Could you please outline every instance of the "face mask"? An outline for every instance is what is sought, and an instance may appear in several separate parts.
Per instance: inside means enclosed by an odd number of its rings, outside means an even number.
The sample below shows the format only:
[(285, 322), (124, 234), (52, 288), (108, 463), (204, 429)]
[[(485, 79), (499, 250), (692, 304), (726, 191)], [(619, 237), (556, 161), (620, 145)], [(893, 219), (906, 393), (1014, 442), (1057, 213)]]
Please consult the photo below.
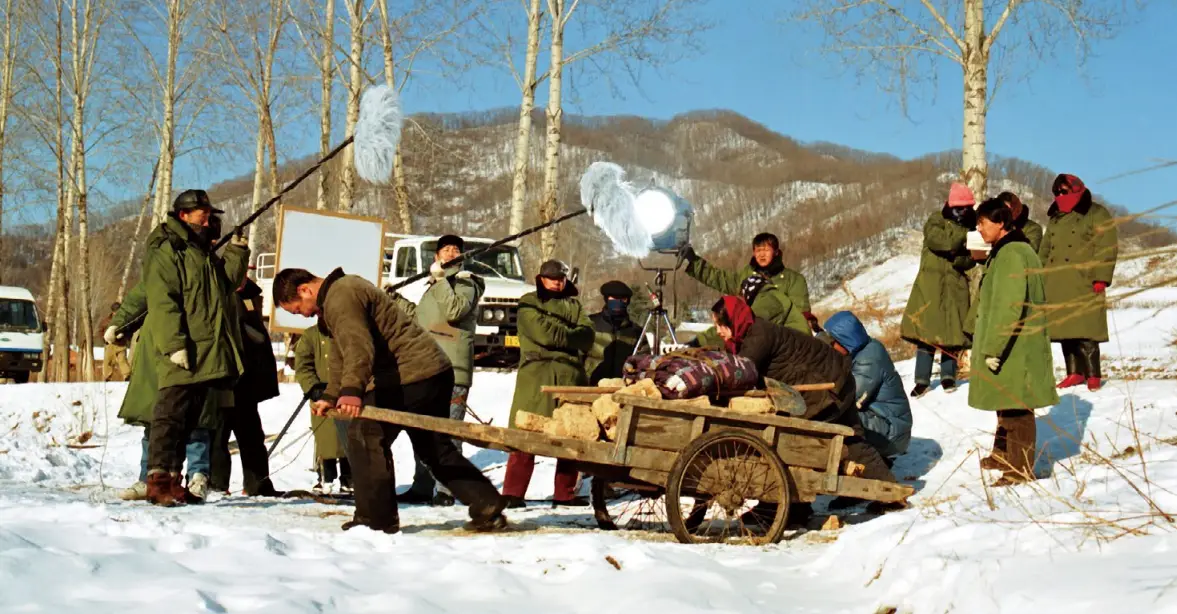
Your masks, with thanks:
[(628, 303), (618, 298), (607, 298), (605, 302), (606, 311), (611, 315), (618, 316), (626, 314), (627, 312)]
[(210, 233), (210, 229), (206, 226), (201, 226), (194, 224), (189, 223), (188, 225), (190, 230), (199, 238), (206, 241)]

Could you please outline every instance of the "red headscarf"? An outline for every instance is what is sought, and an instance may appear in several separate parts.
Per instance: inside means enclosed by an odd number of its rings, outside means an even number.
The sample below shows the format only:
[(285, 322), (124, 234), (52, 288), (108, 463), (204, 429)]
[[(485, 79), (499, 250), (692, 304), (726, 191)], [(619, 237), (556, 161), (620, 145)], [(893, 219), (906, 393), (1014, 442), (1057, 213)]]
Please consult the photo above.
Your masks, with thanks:
[(755, 317), (747, 303), (739, 296), (723, 296), (723, 302), (725, 311), (731, 324), (732, 336), (725, 344), (729, 353), (735, 354), (746, 333), (755, 320)]
[(1068, 174), (1062, 174), (1057, 178), (1054, 186), (1056, 191), (1063, 186), (1067, 187), (1067, 193), (1056, 193), (1055, 198), (1055, 202), (1063, 213), (1070, 213), (1079, 203), (1087, 189), (1082, 181), (1076, 176)]

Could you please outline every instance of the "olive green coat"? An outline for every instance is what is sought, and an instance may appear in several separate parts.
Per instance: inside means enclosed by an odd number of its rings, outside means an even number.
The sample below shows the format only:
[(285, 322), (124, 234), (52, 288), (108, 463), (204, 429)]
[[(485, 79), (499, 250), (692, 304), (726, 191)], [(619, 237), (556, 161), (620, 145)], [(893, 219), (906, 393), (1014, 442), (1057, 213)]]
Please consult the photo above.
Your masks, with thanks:
[(1048, 309), (1048, 329), (1051, 340), (1083, 339), (1104, 342), (1109, 341), (1106, 296), (1093, 291), (1094, 282), (1099, 281), (1111, 284), (1118, 254), (1118, 230), (1110, 212), (1104, 206), (1085, 200), (1070, 213), (1063, 213), (1052, 205), (1050, 217), (1038, 255), (1045, 269), (1044, 276)]
[(410, 315), (414, 317), (419, 325), (429, 333), (442, 349), (453, 364), (455, 385), (469, 387), (472, 383), (474, 342), (477, 324), (479, 301), (485, 289), (485, 282), (478, 276), (465, 271), (458, 272), (455, 266), (454, 273), (441, 282), (431, 282), (419, 302), (415, 304), (397, 295), (397, 304)]
[[(686, 267), (687, 274), (701, 283), (726, 295), (739, 295), (742, 282), (749, 277), (759, 272), (750, 262), (738, 271), (732, 272), (715, 267), (702, 258), (697, 258)], [(806, 279), (801, 273), (782, 266), (781, 271), (773, 275), (763, 274), (771, 280), (776, 287), (787, 295), (796, 309), (803, 314), (810, 311), (809, 293)]]
[(591, 350), (595, 337), (591, 320), (576, 297), (576, 290), (569, 282), (567, 296), (560, 298), (542, 298), (535, 292), (524, 295), (519, 301), (518, 322), (521, 358), (510, 415), (509, 426), (514, 426), (517, 412), (524, 411), (550, 417), (555, 407), (552, 397), (541, 392), (541, 386), (550, 385), (577, 386), (587, 385), (588, 381), (584, 367), (586, 354)]
[(969, 310), (969, 289), (965, 272), (976, 265), (965, 246), (968, 229), (945, 218), (941, 210), (930, 215), (924, 227), (924, 238), (919, 271), (912, 289), (901, 323), (901, 337), (910, 342), (920, 342), (943, 348), (958, 348), (966, 346), (965, 323)]
[(585, 369), (588, 376), (590, 385), (596, 385), (600, 380), (608, 378), (620, 378), (625, 361), (633, 352), (638, 342), (641, 331), (640, 327), (626, 316), (622, 322), (617, 322), (607, 317), (605, 313), (601, 312), (590, 316), (594, 331), (594, 341), (585, 363)]
[[(1039, 224), (1027, 218), (1024, 223), (1021, 229), (1030, 246), (1037, 253), (1043, 237), (1043, 227)], [(975, 325), (978, 312), (979, 300), (974, 300), (970, 305), (969, 311), (965, 321), (965, 330), (968, 336), (972, 337), (975, 331)], [(977, 267), (983, 271), (985, 266), (984, 264), (978, 264)]]
[[(150, 426), (159, 391), (155, 359), (151, 350), (153, 346), (150, 329), (145, 327), (136, 332), (132, 340), (132, 362), (130, 378), (118, 415), (127, 424), (137, 426)], [(146, 312), (146, 292), (142, 280), (129, 291), (109, 324), (120, 328)], [(222, 395), (211, 393), (206, 398), (206, 402), (198, 424), (198, 428), (216, 429), (219, 418), (220, 404), (225, 400)]]
[[(185, 224), (175, 217), (170, 216), (148, 236), (143, 266), (143, 282), (146, 291), (147, 315), (143, 327), (149, 331), (152, 343), (143, 349), (155, 359), (159, 388), (225, 380), (230, 387), (243, 371), (241, 334), (236, 291), (247, 273), (249, 250), (243, 247), (228, 244), (224, 251), (223, 260), (207, 250)], [(187, 351), (189, 368), (183, 369), (168, 358), (180, 350)]]
[[(758, 319), (766, 319), (776, 324), (810, 335), (812, 332), (800, 309), (796, 308), (787, 295), (774, 285), (766, 285), (756, 296), (751, 307), (754, 314)], [(698, 346), (703, 347), (724, 347), (724, 341), (719, 336), (714, 327), (698, 334)]]
[[(303, 332), (294, 349), (294, 362), (295, 378), (304, 395), (317, 384), (326, 384), (329, 380), (329, 358), (331, 350), (331, 340), (320, 333), (317, 326), (311, 326)], [(335, 420), (330, 418), (311, 415), (311, 422), (315, 443), (315, 455), (319, 460), (345, 458), (345, 452), (340, 444), (340, 439)]]
[[(1044, 311), (1045, 291), (1040, 262), (1024, 235), (1019, 231), (1015, 231), (996, 243), (988, 260), (979, 295), (980, 305), (973, 348), (973, 358), (969, 389), (969, 405), (982, 410), (1029, 409), (1052, 406), (1060, 401), (1054, 386), (1053, 364), (1049, 338), (1046, 333)], [(1001, 358), (1001, 364), (996, 372), (990, 370), (985, 360), (991, 357)]]

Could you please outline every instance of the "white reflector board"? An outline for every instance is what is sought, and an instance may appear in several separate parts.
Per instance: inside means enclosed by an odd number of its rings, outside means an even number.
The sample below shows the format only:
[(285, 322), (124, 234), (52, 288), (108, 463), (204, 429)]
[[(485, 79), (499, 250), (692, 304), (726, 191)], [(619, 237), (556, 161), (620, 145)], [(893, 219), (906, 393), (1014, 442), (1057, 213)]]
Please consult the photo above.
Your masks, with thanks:
[[(358, 275), (370, 281), (378, 287), (382, 285), (383, 246), (385, 233), (383, 219), (286, 206), (279, 208), (277, 227), (277, 244), (275, 274), (287, 268), (303, 268), (320, 277), (325, 277), (336, 268), (342, 268), (345, 273)], [(317, 323), (317, 318), (307, 318), (287, 312), (274, 304), (270, 316), (270, 330), (280, 332), (299, 333)]]

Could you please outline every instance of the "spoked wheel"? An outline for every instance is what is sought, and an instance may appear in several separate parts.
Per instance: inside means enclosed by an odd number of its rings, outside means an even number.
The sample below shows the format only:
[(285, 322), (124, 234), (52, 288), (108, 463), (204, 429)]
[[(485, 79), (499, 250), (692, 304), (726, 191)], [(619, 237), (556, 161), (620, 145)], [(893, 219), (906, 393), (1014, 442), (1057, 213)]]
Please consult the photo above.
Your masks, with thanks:
[(680, 454), (669, 474), (666, 498), (666, 508), (669, 524), (681, 543), (708, 543), (730, 541), (741, 541), (757, 544), (776, 543), (781, 537), (785, 529), (790, 498), (790, 477), (777, 453), (758, 437), (741, 431), (727, 430), (707, 433), (691, 442)]
[(594, 476), (591, 487), (591, 496), (595, 519), (600, 529), (609, 531), (621, 529), (633, 531), (665, 532), (670, 529), (665, 504), (665, 499), (660, 489), (656, 490), (623, 490), (610, 497), (606, 490), (611, 490), (613, 485)]

